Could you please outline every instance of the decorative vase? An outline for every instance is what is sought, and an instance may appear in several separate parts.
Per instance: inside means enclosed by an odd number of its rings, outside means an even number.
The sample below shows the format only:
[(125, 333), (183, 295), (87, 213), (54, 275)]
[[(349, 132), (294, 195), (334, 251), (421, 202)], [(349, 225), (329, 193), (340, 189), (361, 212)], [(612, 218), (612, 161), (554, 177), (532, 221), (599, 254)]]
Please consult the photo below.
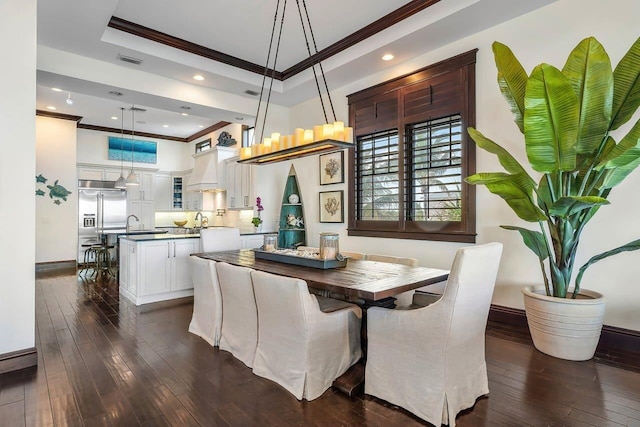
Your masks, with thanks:
[(567, 291), (568, 298), (547, 297), (544, 287), (536, 286), (530, 286), (523, 289), (526, 316), (534, 346), (543, 353), (566, 360), (582, 361), (591, 359), (595, 353), (600, 337), (605, 309), (605, 301), (603, 295), (594, 291), (581, 289), (576, 299), (569, 298), (573, 290)]
[(260, 225), (254, 226), (254, 232), (256, 232), (256, 233), (261, 231), (262, 225), (263, 224), (258, 224)]

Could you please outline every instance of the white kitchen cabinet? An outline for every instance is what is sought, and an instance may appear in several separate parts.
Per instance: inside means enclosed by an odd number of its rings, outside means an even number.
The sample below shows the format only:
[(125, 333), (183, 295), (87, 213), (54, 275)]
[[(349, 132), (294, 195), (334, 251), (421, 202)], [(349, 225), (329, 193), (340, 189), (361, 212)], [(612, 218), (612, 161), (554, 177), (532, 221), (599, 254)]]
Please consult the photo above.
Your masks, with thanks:
[[(127, 186), (127, 199), (130, 200), (149, 201), (153, 201), (154, 194), (153, 189), (154, 173), (150, 172), (141, 172), (139, 171), (135, 173), (138, 175), (139, 185), (135, 186)], [(128, 174), (130, 171), (125, 173), (125, 179)]]
[(251, 175), (251, 165), (247, 164), (237, 163), (237, 158), (226, 160), (226, 163), (227, 206), (228, 209), (251, 209), (253, 205)]
[(242, 249), (253, 249), (258, 248), (262, 246), (264, 242), (264, 234), (256, 234), (254, 235), (242, 235), (241, 237), (242, 245)]
[(135, 238), (121, 238), (120, 273), (120, 293), (137, 305), (194, 295), (191, 278), (189, 259), (190, 254), (199, 252), (199, 238), (174, 238), (146, 240), (135, 240)]
[(78, 179), (85, 180), (113, 181), (115, 181), (119, 178), (120, 174), (120, 168), (107, 168), (101, 167), (83, 166), (79, 166), (77, 170)]
[(149, 230), (155, 228), (155, 206), (153, 201), (128, 200), (127, 205), (127, 209), (128, 215), (136, 215), (139, 221), (137, 223), (133, 218), (129, 220), (132, 230)]
[(154, 203), (156, 211), (169, 211), (173, 209), (173, 180), (171, 175), (166, 173), (156, 173), (154, 177), (153, 188), (153, 197), (152, 199)]

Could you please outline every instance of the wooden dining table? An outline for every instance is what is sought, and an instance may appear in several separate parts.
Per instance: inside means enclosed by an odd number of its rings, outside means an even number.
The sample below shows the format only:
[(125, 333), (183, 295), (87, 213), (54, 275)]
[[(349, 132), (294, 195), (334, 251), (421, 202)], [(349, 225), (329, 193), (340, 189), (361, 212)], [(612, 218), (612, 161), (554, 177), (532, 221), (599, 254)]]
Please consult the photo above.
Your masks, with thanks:
[[(232, 251), (197, 253), (192, 255), (218, 262), (223, 262), (274, 274), (305, 280), (310, 288), (327, 292), (330, 295), (344, 296), (348, 300), (357, 304), (363, 309), (362, 329), (363, 333), (362, 341), (364, 350), (366, 350), (366, 311), (369, 307), (376, 306), (391, 308), (395, 307), (393, 295), (412, 290), (447, 280), (450, 271), (425, 267), (415, 267), (397, 264), (362, 260), (348, 259), (346, 266), (341, 268), (321, 269), (269, 260), (255, 257), (253, 250), (236, 250)], [(364, 381), (364, 360), (352, 367), (343, 375), (334, 381), (333, 386), (350, 397)]]
[(389, 306), (393, 295), (447, 280), (449, 271), (445, 270), (425, 267), (415, 267), (403, 265), (363, 260), (348, 259), (346, 266), (341, 268), (321, 269), (256, 258), (253, 250), (236, 250), (234, 251), (199, 253), (193, 255), (218, 262), (225, 262), (233, 265), (246, 267), (265, 272), (305, 280), (310, 288), (326, 291), (330, 293), (343, 295), (352, 300), (363, 300), (366, 306)]

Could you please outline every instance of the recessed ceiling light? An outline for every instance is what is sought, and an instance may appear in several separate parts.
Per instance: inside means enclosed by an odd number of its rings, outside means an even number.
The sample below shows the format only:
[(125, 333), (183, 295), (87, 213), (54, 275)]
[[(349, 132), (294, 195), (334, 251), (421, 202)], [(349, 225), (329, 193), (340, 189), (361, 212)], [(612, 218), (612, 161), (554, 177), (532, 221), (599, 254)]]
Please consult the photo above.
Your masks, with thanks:
[(166, 124), (163, 124), (162, 126), (163, 128), (167, 128), (170, 126)]
[(199, 75), (195, 75), (194, 74), (193, 79), (200, 81), (203, 81), (205, 78), (201, 75), (197, 74)]
[(62, 90), (62, 89), (55, 87), (53, 87), (52, 90), (56, 92), (61, 92)]
[(117, 91), (109, 91), (108, 94), (114, 96), (123, 96), (123, 94), (121, 92)]
[(245, 119), (242, 117), (235, 117), (235, 119), (239, 121), (243, 121)]
[(182, 116), (188, 116), (188, 113), (181, 113)]
[(190, 110), (192, 108), (189, 106), (180, 106), (180, 109), (186, 110)]
[(386, 54), (382, 56), (382, 60), (387, 61), (392, 60), (394, 57), (394, 55), (390, 54)]
[(50, 110), (56, 110), (56, 107), (52, 106), (47, 106), (46, 108)]
[(118, 120), (118, 117), (114, 116), (111, 116), (111, 119), (114, 120)]
[(259, 92), (252, 90), (248, 89), (243, 92), (249, 95), (254, 96), (260, 95), (259, 94)]
[(199, 125), (199, 128), (204, 128), (204, 126), (203, 125)]

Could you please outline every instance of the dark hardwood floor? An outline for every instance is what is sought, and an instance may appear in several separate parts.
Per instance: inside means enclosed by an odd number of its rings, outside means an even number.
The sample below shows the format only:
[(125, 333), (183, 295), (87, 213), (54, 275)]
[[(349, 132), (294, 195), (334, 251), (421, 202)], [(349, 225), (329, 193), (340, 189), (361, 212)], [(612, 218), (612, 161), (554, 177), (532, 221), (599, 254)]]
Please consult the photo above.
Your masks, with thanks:
[[(187, 300), (136, 307), (118, 296), (116, 283), (105, 281), (82, 281), (73, 274), (40, 274), (36, 284), (36, 300), (38, 367), (0, 375), (0, 426), (177, 426), (393, 426), (426, 425), (406, 411), (361, 393), (354, 398), (349, 398), (331, 389), (313, 402), (300, 402), (276, 384), (257, 376), (228, 353), (212, 348), (203, 340), (186, 332), (192, 313), (192, 302)], [(456, 421), (459, 426), (640, 426), (640, 373), (595, 362), (567, 362), (543, 355), (533, 348), (527, 333), (490, 323), (487, 332), (487, 362), (489, 371), (490, 395), (478, 400), (473, 409), (461, 413)]]

